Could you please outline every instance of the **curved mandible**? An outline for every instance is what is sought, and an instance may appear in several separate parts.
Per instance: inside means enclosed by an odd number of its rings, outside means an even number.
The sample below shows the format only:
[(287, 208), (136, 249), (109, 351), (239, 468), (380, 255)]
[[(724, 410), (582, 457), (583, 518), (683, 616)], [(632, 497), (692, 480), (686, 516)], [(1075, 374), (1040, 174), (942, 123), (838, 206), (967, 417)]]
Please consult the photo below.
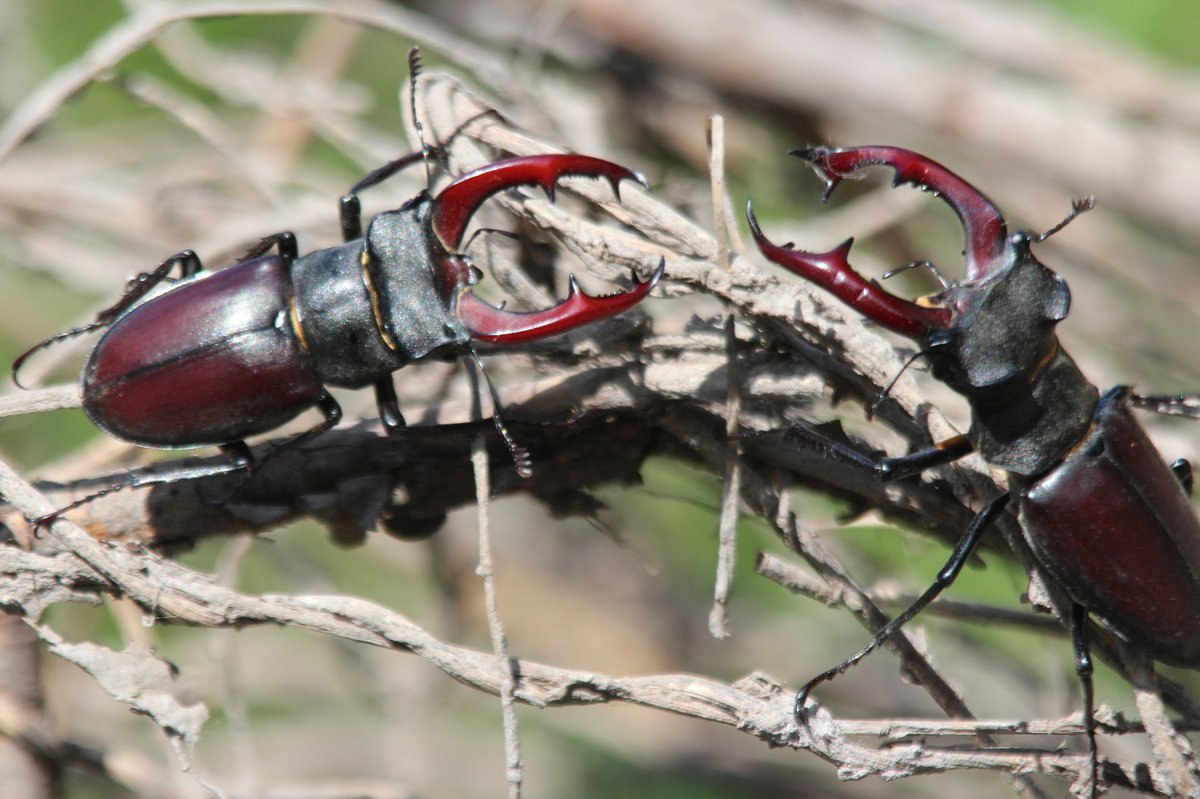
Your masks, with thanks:
[(752, 205), (747, 203), (747, 216), (752, 234), (761, 253), (769, 260), (820, 286), (866, 317), (895, 332), (920, 340), (926, 339), (933, 330), (948, 328), (952, 321), (952, 313), (948, 308), (924, 306), (898, 297), (886, 291), (876, 281), (869, 281), (852, 268), (847, 258), (853, 239), (826, 253), (812, 253), (774, 244), (763, 233), (753, 212)]
[(655, 272), (647, 281), (641, 281), (633, 274), (635, 285), (631, 291), (596, 297), (588, 295), (581, 290), (572, 275), (568, 297), (549, 309), (531, 312), (511, 312), (492, 306), (469, 292), (463, 292), (458, 299), (457, 315), (470, 332), (473, 339), (492, 343), (513, 344), (528, 342), (555, 335), (589, 323), (620, 314), (636, 305), (649, 294), (662, 276), (665, 268), (665, 260), (661, 260)]
[(878, 164), (892, 167), (896, 172), (893, 186), (909, 183), (944, 199), (956, 213), (964, 227), (965, 239), (966, 282), (984, 278), (1005, 264), (1007, 245), (1007, 229), (1005, 220), (994, 204), (972, 185), (939, 163), (910, 150), (889, 146), (864, 146), (834, 149), (821, 147), (793, 149), (788, 153), (810, 161), (827, 185), (822, 199), (827, 199), (840, 181), (863, 167)]
[(618, 199), (620, 180), (630, 179), (648, 188), (646, 180), (640, 173), (599, 158), (572, 154), (543, 154), (513, 158), (490, 164), (458, 178), (433, 199), (432, 227), (443, 246), (453, 253), (460, 244), (471, 216), (487, 198), (504, 190), (524, 185), (539, 185), (553, 201), (556, 183), (563, 177), (575, 176), (607, 179)]

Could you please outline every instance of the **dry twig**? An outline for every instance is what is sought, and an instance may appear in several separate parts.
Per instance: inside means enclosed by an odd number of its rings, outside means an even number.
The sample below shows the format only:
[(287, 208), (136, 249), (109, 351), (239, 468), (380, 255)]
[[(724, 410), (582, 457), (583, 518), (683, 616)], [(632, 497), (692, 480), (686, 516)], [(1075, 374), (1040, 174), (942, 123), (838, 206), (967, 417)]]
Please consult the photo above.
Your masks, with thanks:
[[(203, 498), (224, 493), (220, 480), (117, 493), (75, 512), (35, 545), (21, 515), (41, 513), (109, 480), (103, 476), (48, 489), (49, 502), (40, 499), (11, 471), (0, 472), (0, 491), (13, 503), (0, 520), (30, 545), (0, 547), (0, 600), (32, 619), (59, 602), (94, 602), (105, 593), (129, 598), (159, 622), (224, 629), (272, 623), (416, 655), (463, 684), (539, 707), (627, 702), (735, 728), (772, 746), (808, 749), (837, 766), (846, 780), (876, 775), (886, 779), (956, 770), (990, 769), (1012, 774), (1041, 773), (1083, 779), (1087, 758), (1043, 748), (929, 746), (915, 736), (1063, 735), (1080, 733), (1078, 723), (970, 720), (967, 705), (906, 636), (891, 642), (907, 672), (949, 713), (964, 720), (843, 722), (821, 709), (806, 728), (794, 724), (790, 690), (759, 672), (733, 683), (681, 673), (623, 677), (544, 664), (449, 643), (395, 611), (347, 596), (250, 595), (160, 556), (212, 536), (266, 530), (300, 517), (317, 517), (343, 542), (357, 542), (383, 518), (385, 528), (402, 536), (435, 529), (450, 510), (477, 502), (477, 490), (533, 496), (557, 512), (593, 509), (582, 493), (602, 483), (636, 481), (649, 456), (666, 455), (720, 474), (737, 469), (726, 503), (765, 518), (819, 571), (814, 592), (848, 607), (872, 630), (886, 619), (870, 597), (787, 510), (788, 487), (806, 485), (953, 541), (979, 502), (999, 489), (977, 464), (955, 465), (926, 480), (884, 489), (871, 476), (831, 464), (807, 433), (833, 396), (865, 403), (899, 372), (904, 355), (829, 298), (760, 264), (655, 196), (624, 187), (619, 204), (604, 184), (568, 180), (557, 204), (533, 193), (506, 196), (507, 209), (556, 238), (600, 281), (624, 281), (631, 267), (645, 275), (666, 258), (663, 298), (713, 298), (739, 320), (726, 329), (720, 317), (696, 317), (681, 331), (652, 324), (639, 314), (530, 350), (530, 359), (548, 375), (535, 384), (502, 387), (513, 432), (531, 451), (535, 475), (525, 482), (514, 476), (503, 447), (486, 424), (470, 423), (460, 394), (442, 399), (440, 378), (412, 382), (425, 422), (400, 439), (386, 439), (369, 425), (334, 432), (276, 458), (235, 503), (215, 508)], [(429, 74), (419, 83), (419, 107), (428, 137), (446, 147), (445, 175), (457, 175), (505, 155), (547, 152), (555, 146), (490, 114), (494, 105), (445, 74)], [(234, 12), (227, 3), (184, 3), (165, 18), (152, 9), (137, 13), (44, 87), (0, 130), (0, 160), (57, 111), (71, 94), (176, 21)], [(895, 438), (862, 446), (902, 448), (948, 437), (953, 427), (929, 403), (919, 377), (907, 372), (877, 416)], [(1169, 731), (1157, 733), (1150, 794), (1187, 784), (1186, 760)], [(365, 4), (331, 13), (383, 28), (459, 43), (394, 9)], [(1141, 679), (1137, 701), (1145, 719), (1165, 720), (1158, 694), (1194, 719), (1195, 703), (1173, 683)], [(70, 404), (71, 389), (3, 399), (0, 416)], [(179, 742), (184, 763), (197, 722), (177, 703), (158, 720)], [(491, 53), (471, 47), (454, 52), (490, 74), (508, 74)], [(238, 5), (237, 13), (314, 10), (320, 3)], [(1108, 762), (1106, 777), (1133, 785), (1141, 764)], [(518, 300), (543, 305), (548, 292), (524, 277)], [(10, 724), (9, 729), (54, 753), (67, 745)], [(1100, 650), (1122, 670), (1128, 658), (1115, 641), (1100, 641)], [(487, 436), (487, 473), (470, 456), (472, 442)], [(1020, 534), (1009, 519), (1004, 533), (1021, 558)], [(600, 15), (599, 5), (580, 3), (580, 14)], [(1018, 777), (1018, 791), (1037, 796), (1027, 779)], [(56, 647), (53, 629), (38, 626), (44, 640)], [(337, 122), (317, 119), (314, 129), (332, 131)], [(859, 738), (881, 738), (887, 746), (873, 747)], [(656, 10), (648, 3), (629, 24)], [(169, 96), (158, 99), (186, 114)]]

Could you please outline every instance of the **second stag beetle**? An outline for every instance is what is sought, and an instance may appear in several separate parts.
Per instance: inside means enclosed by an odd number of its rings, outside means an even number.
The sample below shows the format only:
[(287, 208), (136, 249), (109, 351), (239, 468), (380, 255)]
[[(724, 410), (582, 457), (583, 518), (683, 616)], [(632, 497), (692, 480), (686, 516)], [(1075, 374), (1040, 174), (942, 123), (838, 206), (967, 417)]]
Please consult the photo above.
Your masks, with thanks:
[[(202, 272), (198, 256), (186, 249), (133, 281), (123, 297), (91, 324), (48, 339), (16, 359), (14, 375), (28, 356), (54, 341), (100, 327), (108, 328), (87, 358), (80, 378), (84, 411), (98, 427), (114, 437), (145, 447), (176, 448), (216, 445), (231, 456), (232, 464), (189, 473), (188, 477), (212, 475), (253, 466), (244, 438), (272, 430), (315, 406), (325, 420), (290, 443), (305, 440), (337, 424), (342, 411), (325, 386), (374, 387), (380, 416), (389, 434), (404, 428), (392, 374), (413, 361), (470, 350), (472, 340), (508, 346), (554, 335), (627, 311), (648, 295), (663, 269), (627, 292), (594, 298), (579, 290), (572, 277), (569, 297), (550, 309), (522, 314), (493, 307), (467, 290), (478, 281), (478, 272), (459, 251), (471, 216), (489, 196), (523, 185), (541, 186), (551, 197), (560, 178), (578, 176), (607, 179), (616, 193), (622, 179), (646, 183), (638, 173), (608, 161), (576, 154), (545, 154), (505, 159), (458, 178), (433, 197), (425, 190), (398, 209), (377, 214), (363, 233), (358, 192), (427, 157), (421, 151), (383, 166), (352, 188), (341, 202), (342, 245), (299, 256), (295, 235), (286, 231), (267, 238), (236, 265), (211, 273)], [(497, 418), (496, 422), (523, 474), (530, 467)], [(103, 492), (165, 481), (163, 477), (132, 478)], [(146, 298), (177, 269), (180, 279), (164, 293)], [(46, 523), (66, 508), (35, 521)]]
[[(870, 146), (841, 149), (812, 148), (792, 152), (811, 163), (826, 183), (826, 199), (839, 181), (875, 163), (895, 169), (894, 185), (909, 183), (940, 196), (955, 210), (965, 230), (965, 279), (945, 281), (942, 291), (914, 302), (899, 298), (856, 272), (847, 260), (852, 240), (824, 254), (775, 245), (764, 235), (749, 206), (747, 212), (754, 237), (763, 256), (826, 289), (867, 318), (888, 329), (916, 340), (935, 377), (968, 399), (973, 420), (968, 432), (925, 450), (877, 462), (837, 444), (830, 449), (874, 471), (883, 480), (899, 479), (978, 451), (987, 462), (1008, 472), (1009, 491), (987, 501), (958, 543), (934, 585), (851, 658), (808, 682), (797, 695), (797, 717), (803, 719), (808, 691), (857, 662), (921, 610), (955, 579), (986, 529), (1012, 503), (1035, 558), (1073, 599), (1072, 627), (1077, 669), (1085, 687), (1086, 725), (1092, 760), (1091, 789), (1095, 792), (1097, 763), (1090, 657), (1085, 634), (1089, 613), (1136, 650), (1167, 664), (1200, 667), (1200, 522), (1190, 504), (1191, 474), (1187, 461), (1165, 464), (1131, 412), (1131, 406), (1192, 416), (1193, 397), (1139, 397), (1123, 385), (1101, 394), (1059, 344), (1054, 327), (1067, 316), (1071, 296), (1064, 280), (1037, 260), (1030, 247), (1062, 227), (1039, 236), (1008, 232), (1005, 220), (990, 200), (961, 178), (927, 157), (896, 147)], [(1088, 206), (1077, 202), (1071, 217)]]

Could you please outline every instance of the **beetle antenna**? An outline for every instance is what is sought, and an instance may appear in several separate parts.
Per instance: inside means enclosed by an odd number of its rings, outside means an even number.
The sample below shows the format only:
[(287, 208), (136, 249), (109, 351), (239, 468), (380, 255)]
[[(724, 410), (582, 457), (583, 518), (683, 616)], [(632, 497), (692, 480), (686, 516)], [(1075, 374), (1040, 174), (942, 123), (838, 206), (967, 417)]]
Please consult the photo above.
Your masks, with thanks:
[(519, 240), (519, 236), (510, 231), (494, 228), (477, 228), (467, 240), (464, 245), (458, 248), (461, 253), (465, 253), (469, 250), (476, 238), (482, 235), (496, 235), (513, 240)]
[(1063, 229), (1078, 216), (1095, 208), (1096, 204), (1096, 199), (1094, 195), (1088, 195), (1085, 197), (1077, 198), (1072, 201), (1072, 208), (1068, 215), (1060, 222), (1042, 234), (1036, 237), (1035, 241), (1040, 243), (1046, 240)]
[(945, 277), (931, 260), (925, 259), (914, 261), (892, 269), (882, 275), (881, 279), (886, 280), (894, 276), (910, 269), (923, 268), (930, 272), (945, 290), (952, 286), (952, 282)]
[(906, 361), (904, 365), (884, 388), (880, 392), (874, 400), (866, 405), (865, 410), (866, 416), (869, 421), (872, 418), (876, 409), (887, 399), (891, 391), (905, 371), (918, 359), (928, 354), (931, 350), (928, 347), (915, 353)]
[(417, 81), (422, 71), (422, 65), (419, 47), (415, 46), (409, 50), (408, 57), (410, 92), (410, 112), (415, 131), (421, 146), (422, 157), (425, 165), (427, 181), (427, 187), (432, 184), (432, 176), (429, 160), (431, 152), (424, 138), (422, 125), (418, 118), (416, 101)]
[(498, 393), (488, 374), (480, 357), (473, 346), (468, 346), (468, 351), (490, 393), (493, 403), (493, 412), (492, 419), (498, 432), (509, 451), (518, 475), (523, 478), (529, 478), (533, 475), (532, 461), (528, 450), (518, 445), (502, 419), (501, 410), (501, 401)]

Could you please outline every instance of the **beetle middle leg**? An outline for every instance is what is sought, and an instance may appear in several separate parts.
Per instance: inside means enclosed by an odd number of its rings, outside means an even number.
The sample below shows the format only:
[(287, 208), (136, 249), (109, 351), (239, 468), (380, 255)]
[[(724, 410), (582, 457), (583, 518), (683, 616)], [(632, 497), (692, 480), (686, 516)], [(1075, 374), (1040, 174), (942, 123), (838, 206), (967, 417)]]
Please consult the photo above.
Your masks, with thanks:
[[(991, 499), (975, 517), (955, 546), (951, 555), (936, 577), (935, 582), (920, 595), (911, 605), (881, 628), (862, 649), (836, 666), (821, 673), (811, 679), (797, 692), (794, 709), (795, 718), (802, 724), (806, 716), (804, 707), (809, 694), (814, 687), (843, 673), (877, 648), (931, 603), (948, 587), (954, 582), (975, 550), (985, 531), (1006, 508), (1011, 500), (1011, 494), (1003, 493)], [(942, 450), (925, 450), (917, 455), (941, 455)]]
[[(1182, 393), (1170, 395), (1140, 395), (1135, 393), (1129, 395), (1129, 402), (1132, 407), (1170, 416), (1181, 416), (1200, 420), (1200, 394), (1192, 394)], [(1190, 461), (1181, 458), (1170, 464), (1171, 470), (1179, 481), (1188, 496), (1192, 496), (1194, 484), (1193, 471)]]

